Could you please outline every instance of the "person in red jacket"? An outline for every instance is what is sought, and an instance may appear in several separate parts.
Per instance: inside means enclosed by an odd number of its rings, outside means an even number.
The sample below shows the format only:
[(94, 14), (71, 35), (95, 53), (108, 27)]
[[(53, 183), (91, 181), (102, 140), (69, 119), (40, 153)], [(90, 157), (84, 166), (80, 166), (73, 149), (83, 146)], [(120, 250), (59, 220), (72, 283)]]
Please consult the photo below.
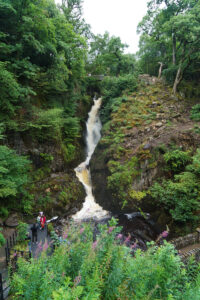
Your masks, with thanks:
[(42, 231), (43, 230), (45, 226), (46, 222), (46, 218), (43, 213), (44, 212), (41, 212), (41, 216), (40, 221)]

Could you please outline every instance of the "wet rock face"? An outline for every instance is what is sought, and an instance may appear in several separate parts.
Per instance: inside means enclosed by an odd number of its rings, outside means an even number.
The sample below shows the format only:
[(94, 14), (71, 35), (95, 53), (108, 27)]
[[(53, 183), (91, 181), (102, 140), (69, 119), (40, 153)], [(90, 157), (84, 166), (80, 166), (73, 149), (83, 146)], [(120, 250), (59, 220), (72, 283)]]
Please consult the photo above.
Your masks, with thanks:
[(120, 210), (120, 206), (115, 200), (112, 195), (111, 191), (107, 188), (107, 176), (109, 176), (109, 172), (104, 158), (101, 154), (104, 148), (100, 146), (102, 145), (98, 145), (90, 161), (90, 167), (92, 182), (92, 187), (96, 202), (102, 206), (104, 210), (113, 211), (118, 211)]
[[(105, 209), (111, 211), (112, 213), (127, 212), (131, 212), (138, 209), (138, 205), (137, 201), (131, 203), (131, 205), (122, 208), (122, 199), (112, 195), (112, 191), (107, 187), (107, 178), (110, 174), (107, 165), (107, 159), (101, 155), (103, 149), (100, 143), (95, 151), (92, 158), (90, 163), (93, 192), (97, 203), (101, 205)], [(132, 188), (137, 191), (141, 191), (149, 188), (152, 184), (155, 178), (161, 175), (162, 169), (158, 164), (153, 168), (151, 167), (148, 159), (141, 162), (139, 168), (141, 173), (135, 179), (132, 183)], [(140, 201), (139, 206), (140, 208), (151, 212), (154, 208), (152, 207), (152, 203), (145, 199), (145, 201)], [(151, 148), (149, 144), (145, 145), (148, 149)]]

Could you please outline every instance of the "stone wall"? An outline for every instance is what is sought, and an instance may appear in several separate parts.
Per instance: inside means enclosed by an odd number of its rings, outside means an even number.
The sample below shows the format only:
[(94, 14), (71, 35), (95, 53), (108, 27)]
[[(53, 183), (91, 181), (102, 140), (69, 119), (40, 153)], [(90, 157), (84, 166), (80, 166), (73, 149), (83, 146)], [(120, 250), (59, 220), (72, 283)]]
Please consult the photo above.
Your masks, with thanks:
[(171, 242), (175, 247), (178, 250), (185, 247), (193, 244), (198, 243), (200, 242), (199, 234), (198, 232), (194, 232), (196, 233), (189, 234), (185, 236), (176, 238), (177, 239), (170, 240), (170, 244)]
[(193, 255), (196, 261), (199, 262), (200, 262), (200, 228), (197, 228), (195, 232), (182, 237), (179, 237), (170, 241), (170, 243), (172, 243), (178, 251), (178, 253), (181, 259), (186, 264), (189, 258), (189, 257)]
[(194, 248), (196, 249), (192, 249), (184, 253), (181, 253), (179, 254), (181, 258), (182, 262), (187, 263), (187, 262), (189, 258), (189, 257), (193, 255), (196, 261), (199, 262), (200, 262), (200, 248)]

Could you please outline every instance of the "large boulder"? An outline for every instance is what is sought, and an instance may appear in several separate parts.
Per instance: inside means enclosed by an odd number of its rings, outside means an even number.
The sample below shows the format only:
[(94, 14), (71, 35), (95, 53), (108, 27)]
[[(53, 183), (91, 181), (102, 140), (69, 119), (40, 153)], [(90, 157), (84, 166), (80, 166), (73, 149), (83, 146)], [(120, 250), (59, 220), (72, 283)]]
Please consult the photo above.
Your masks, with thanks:
[(9, 216), (5, 222), (5, 225), (9, 227), (14, 228), (18, 226), (19, 222), (19, 216), (17, 214), (13, 214)]

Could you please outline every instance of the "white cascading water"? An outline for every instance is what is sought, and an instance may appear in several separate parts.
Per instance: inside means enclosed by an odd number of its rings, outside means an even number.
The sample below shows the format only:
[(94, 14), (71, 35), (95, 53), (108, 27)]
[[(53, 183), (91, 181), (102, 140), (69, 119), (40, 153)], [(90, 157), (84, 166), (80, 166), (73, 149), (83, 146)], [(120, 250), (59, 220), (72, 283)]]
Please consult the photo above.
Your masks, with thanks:
[(89, 167), (89, 163), (93, 153), (100, 139), (101, 135), (100, 133), (101, 129), (101, 122), (99, 116), (99, 111), (101, 104), (101, 98), (94, 100), (94, 104), (91, 109), (86, 126), (87, 128), (87, 135), (86, 139), (87, 147), (87, 155), (86, 160), (79, 165), (75, 170), (77, 176), (84, 187), (86, 192), (86, 196), (85, 201), (81, 210), (72, 216), (74, 220), (79, 221), (85, 219), (95, 219), (99, 220), (109, 216), (109, 213), (96, 203), (92, 191), (92, 187)]

